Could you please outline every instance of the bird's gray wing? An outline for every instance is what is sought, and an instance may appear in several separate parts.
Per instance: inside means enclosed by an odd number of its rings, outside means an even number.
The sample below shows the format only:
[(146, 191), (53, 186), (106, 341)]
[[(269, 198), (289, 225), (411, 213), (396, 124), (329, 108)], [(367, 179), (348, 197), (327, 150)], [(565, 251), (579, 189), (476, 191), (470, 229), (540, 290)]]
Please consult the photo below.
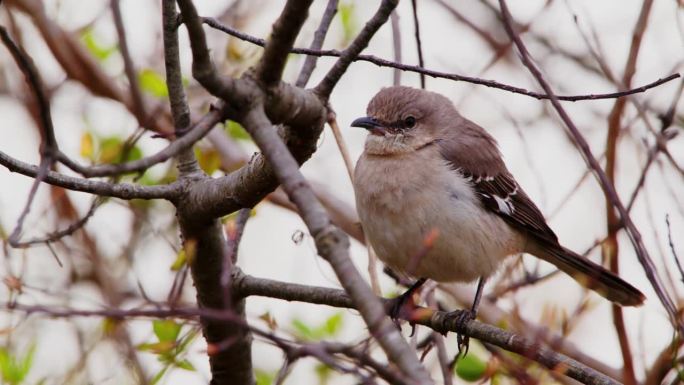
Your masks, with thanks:
[(515, 180), (504, 164), (495, 141), (488, 133), (470, 121), (464, 123), (474, 126), (472, 130), (466, 131), (465, 136), (439, 141), (440, 151), (443, 157), (454, 170), (469, 180), (484, 207), (495, 213), (501, 217), (514, 228), (553, 245), (558, 245), (557, 236), (547, 224), (543, 215), (537, 207)]

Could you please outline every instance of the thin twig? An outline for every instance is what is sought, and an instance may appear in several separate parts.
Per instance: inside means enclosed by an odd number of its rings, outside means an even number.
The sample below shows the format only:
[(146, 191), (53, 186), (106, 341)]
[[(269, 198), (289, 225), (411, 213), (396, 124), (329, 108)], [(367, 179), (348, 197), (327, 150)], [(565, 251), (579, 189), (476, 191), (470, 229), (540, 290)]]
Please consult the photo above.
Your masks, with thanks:
[(126, 32), (123, 23), (120, 6), (120, 0), (111, 0), (110, 5), (115, 26), (119, 42), (119, 48), (124, 64), (124, 70), (129, 83), (131, 98), (135, 110), (135, 114), (143, 119), (142, 123), (147, 127), (147, 111), (144, 98), (139, 85), (136, 69), (129, 51)]
[[(196, 124), (189, 129), (185, 130), (186, 134), (171, 143), (165, 148), (155, 154), (133, 161), (116, 164), (103, 164), (91, 166), (84, 166), (72, 160), (62, 153), (58, 154), (58, 160), (66, 166), (87, 178), (109, 176), (131, 173), (141, 172), (155, 165), (166, 161), (180, 154), (184, 151), (189, 149), (206, 135), (219, 123), (224, 119), (225, 111), (223, 104), (219, 102), (217, 107), (214, 108), (200, 119)], [(178, 127), (187, 127), (183, 121), (187, 120), (189, 124), (189, 115), (186, 117), (178, 116), (173, 119), (179, 122)], [(169, 92), (172, 104), (175, 97), (176, 93)], [(170, 88), (173, 83), (169, 83)], [(177, 110), (172, 107), (172, 111)], [(179, 130), (180, 134), (184, 130)]]
[(684, 323), (679, 319), (677, 310), (669, 295), (665, 290), (656, 272), (655, 266), (643, 243), (641, 236), (621, 201), (617, 193), (598, 163), (585, 139), (574, 124), (537, 67), (532, 61), (526, 48), (519, 36), (514, 32), (512, 18), (504, 0), (499, 0), (506, 31), (515, 44), (521, 54), (521, 59), (523, 63), (537, 80), (548, 96), (553, 106), (568, 129), (585, 160), (596, 176), (602, 188), (620, 214), (621, 218), (627, 229), (627, 233), (635, 249), (638, 258), (643, 267), (646, 274), (660, 300), (677, 329), (684, 333)]
[[(397, 10), (396, 9), (391, 13), (390, 18), (392, 30), (393, 52), (393, 59), (395, 63), (402, 63), (402, 52), (401, 33), (399, 17)], [(393, 73), (393, 85), (397, 86), (401, 85), (401, 76), (402, 72), (399, 68), (394, 68)]]
[[(414, 33), (420, 69), (425, 67), (424, 62), (423, 52), (421, 39), (420, 34), (420, 25), (418, 17), (417, 0), (412, 0), (411, 3), (413, 11)], [(421, 89), (425, 89), (426, 85), (425, 73), (420, 73), (420, 81)]]
[(63, 229), (54, 231), (42, 237), (30, 239), (26, 241), (19, 241), (12, 246), (16, 248), (27, 248), (35, 245), (48, 244), (58, 241), (63, 238), (70, 236), (83, 227), (95, 213), (98, 207), (105, 201), (101, 197), (96, 197), (91, 204), (85, 215), (65, 228)]
[[(410, 72), (421, 73), (434, 78), (441, 78), (456, 81), (462, 81), (519, 94), (542, 100), (551, 99), (547, 94), (535, 92), (491, 80), (425, 69), (416, 66), (408, 65), (387, 60), (371, 55), (359, 54), (351, 61), (365, 61), (381, 67), (388, 67)], [(558, 100), (575, 102), (589, 100), (614, 99), (644, 92), (681, 77), (680, 73), (676, 73), (636, 88), (628, 90), (609, 93), (576, 95), (557, 95)], [(211, 27), (243, 40), (264, 47), (265, 41), (226, 26), (211, 18), (203, 17), (202, 21)], [(306, 48), (294, 48), (289, 51), (293, 53), (326, 57), (339, 57), (346, 51), (330, 50), (310, 50)]]
[(340, 129), (337, 123), (334, 111), (329, 113), (328, 124), (332, 131), (339, 150), (342, 156), (345, 166), (345, 168), (349, 176), (350, 180), (353, 184), (353, 173), (354, 167), (347, 147), (343, 137)]
[(681, 262), (675, 248), (671, 232), (671, 225), (669, 219), (669, 214), (667, 214), (665, 218), (667, 228), (668, 240), (671, 252), (681, 277), (682, 282), (684, 283), (684, 270), (681, 264)]
[[(314, 38), (309, 48), (313, 50), (320, 50), (323, 44), (329, 28), (333, 19), (337, 12), (338, 4), (339, 0), (329, 0), (318, 27), (314, 34)], [(316, 66), (317, 58), (316, 56), (307, 56), (301, 69), (295, 84), (298, 87), (305, 87), (309, 80)]]
[[(181, 185), (175, 182), (168, 185), (148, 186), (144, 186), (126, 183), (111, 183), (72, 177), (51, 171), (47, 171), (43, 182), (71, 190), (112, 197), (128, 200), (133, 199), (161, 199), (174, 200), (181, 194)], [(0, 151), (0, 164), (12, 172), (17, 172), (26, 176), (38, 179), (41, 168), (18, 160)]]
[(58, 145), (54, 133), (54, 129), (51, 116), (49, 100), (45, 90), (43, 82), (37, 69), (31, 57), (18, 45), (13, 41), (8, 32), (4, 27), (0, 26), (0, 38), (5, 46), (10, 52), (15, 62), (22, 72), (26, 82), (31, 90), (37, 104), (40, 121), (40, 126), (41, 142), (39, 151), (41, 156), (40, 165), (37, 171), (33, 182), (28, 194), (27, 200), (14, 228), (9, 237), (9, 243), (14, 247), (20, 244), (20, 238), (24, 222), (29, 212), (39, 186), (43, 181), (47, 175), (55, 160), (59, 151)]
[(339, 58), (313, 91), (324, 99), (328, 99), (333, 89), (347, 70), (350, 64), (359, 57), (359, 54), (367, 47), (370, 40), (375, 34), (381, 26), (385, 24), (392, 12), (398, 4), (398, 0), (383, 0), (375, 14), (366, 24), (357, 36), (347, 48), (339, 54)]

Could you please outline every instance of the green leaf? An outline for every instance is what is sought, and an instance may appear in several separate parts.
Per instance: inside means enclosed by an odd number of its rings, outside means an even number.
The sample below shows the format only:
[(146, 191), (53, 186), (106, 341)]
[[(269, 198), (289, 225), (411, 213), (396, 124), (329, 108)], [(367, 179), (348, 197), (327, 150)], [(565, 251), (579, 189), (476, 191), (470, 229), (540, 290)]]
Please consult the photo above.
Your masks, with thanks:
[(187, 262), (187, 257), (184, 249), (182, 248), (181, 248), (178, 253), (176, 258), (170, 268), (173, 271), (179, 271)]
[(324, 325), (323, 325), (325, 333), (329, 336), (333, 336), (337, 334), (340, 329), (342, 325), (343, 317), (343, 312), (338, 312), (333, 315), (327, 319)]
[(176, 322), (172, 320), (153, 320), (153, 330), (160, 342), (175, 342), (178, 336), (183, 325)]
[(192, 329), (182, 337), (181, 338), (179, 343), (178, 344), (178, 351), (181, 352), (185, 351), (192, 341), (194, 341), (199, 334), (200, 330), (201, 330), (200, 327), (196, 327)]
[(225, 124), (226, 131), (231, 138), (238, 140), (251, 141), (251, 136), (247, 132), (242, 125), (234, 121), (228, 120)]
[(156, 354), (165, 354), (171, 352), (176, 346), (175, 341), (160, 341), (162, 342), (148, 343), (143, 343), (136, 346), (139, 351), (143, 351), (150, 352)]
[(295, 330), (295, 334), (300, 338), (306, 340), (313, 340), (317, 339), (312, 329), (302, 321), (299, 319), (294, 319), (292, 322), (292, 326)]
[(162, 99), (168, 98), (168, 89), (165, 81), (163, 77), (152, 69), (147, 68), (140, 71), (138, 78), (141, 87), (144, 91), (157, 98)]
[(327, 384), (328, 381), (332, 373), (333, 372), (331, 367), (325, 364), (321, 363), (320, 363), (315, 366), (315, 372), (319, 380), (319, 384)]
[(455, 371), (458, 376), (462, 379), (466, 381), (473, 382), (477, 381), (483, 377), (486, 371), (487, 367), (487, 363), (481, 359), (471, 352), (464, 357), (460, 357), (457, 363)]
[(189, 371), (196, 371), (196, 370), (192, 364), (187, 360), (183, 360), (179, 362), (174, 363), (176, 367)]
[(81, 34), (81, 39), (85, 46), (88, 51), (96, 58), (101, 61), (105, 60), (113, 53), (118, 52), (118, 45), (113, 45), (109, 47), (105, 47), (98, 41), (92, 28), (86, 28)]
[(353, 39), (354, 36), (357, 29), (357, 25), (354, 12), (355, 4), (349, 1), (341, 2), (338, 6), (338, 12), (340, 17), (340, 21), (342, 25), (343, 31), (344, 40), (345, 44)]
[(168, 369), (168, 366), (166, 366), (158, 372), (153, 378), (150, 383), (152, 385), (153, 385), (159, 382), (164, 375)]
[(256, 385), (271, 385), (273, 382), (275, 378), (274, 374), (265, 371), (260, 369), (255, 369)]
[(90, 132), (86, 132), (81, 136), (80, 152), (81, 156), (88, 159), (93, 160), (94, 148), (94, 142), (92, 134)]
[(195, 152), (198, 162), (201, 168), (209, 175), (218, 170), (221, 165), (221, 159), (219, 154), (216, 150), (212, 148), (202, 149), (196, 147)]
[(4, 347), (0, 347), (0, 375), (4, 383), (11, 385), (17, 385), (23, 382), (27, 376), (33, 364), (33, 360), (35, 349), (35, 345), (32, 345), (23, 357), (15, 356)]
[(35, 345), (32, 345), (26, 355), (21, 361), (20, 371), (22, 380), (27, 376), (33, 364), (33, 360), (35, 351)]
[(120, 163), (125, 160), (130, 161), (141, 159), (143, 155), (141, 150), (136, 145), (131, 148), (128, 148), (124, 155), (123, 153), (124, 147), (124, 142), (120, 137), (114, 136), (102, 138), (99, 144), (100, 151), (99, 152), (99, 161), (102, 163), (106, 163), (115, 164)]
[(326, 337), (331, 337), (337, 334), (342, 326), (343, 316), (343, 312), (338, 312), (329, 317), (321, 324), (315, 327), (312, 327), (306, 324), (300, 319), (295, 319), (291, 322), (294, 329), (295, 335), (300, 339), (312, 341), (319, 340)]

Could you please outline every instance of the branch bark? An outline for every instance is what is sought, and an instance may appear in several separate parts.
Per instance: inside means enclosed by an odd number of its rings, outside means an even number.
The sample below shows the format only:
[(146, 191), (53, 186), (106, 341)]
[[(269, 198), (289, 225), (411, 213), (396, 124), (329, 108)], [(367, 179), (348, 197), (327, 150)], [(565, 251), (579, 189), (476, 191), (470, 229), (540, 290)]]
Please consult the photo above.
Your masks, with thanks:
[(560, 103), (558, 99), (540, 71), (532, 61), (528, 51), (520, 38), (514, 31), (512, 26), (513, 20), (504, 0), (499, 0), (500, 7), (502, 12), (505, 29), (510, 38), (515, 44), (521, 55), (521, 60), (537, 80), (550, 99), (552, 105), (566, 126), (586, 162), (596, 177), (602, 189), (619, 213), (622, 221), (627, 229), (627, 233), (634, 247), (639, 261), (642, 265), (647, 277), (668, 314), (672, 323), (678, 329), (680, 333), (684, 333), (684, 322), (680, 319), (676, 308), (670, 296), (665, 289), (656, 273), (656, 268), (643, 242), (641, 235), (621, 201), (614, 187), (594, 156), (588, 144)]
[(395, 363), (406, 377), (416, 384), (428, 384), (432, 382), (427, 372), (386, 315), (384, 309), (353, 265), (348, 254), (349, 241), (346, 235), (332, 225), (325, 211), (316, 198), (308, 184), (300, 172), (297, 163), (273, 128), (262, 109), (255, 109), (249, 112), (242, 123), (266, 157), (291, 200), (297, 205), (301, 216), (315, 240), (319, 254), (329, 262), (340, 282), (353, 300), (368, 327), (371, 334), (376, 338), (391, 362)]

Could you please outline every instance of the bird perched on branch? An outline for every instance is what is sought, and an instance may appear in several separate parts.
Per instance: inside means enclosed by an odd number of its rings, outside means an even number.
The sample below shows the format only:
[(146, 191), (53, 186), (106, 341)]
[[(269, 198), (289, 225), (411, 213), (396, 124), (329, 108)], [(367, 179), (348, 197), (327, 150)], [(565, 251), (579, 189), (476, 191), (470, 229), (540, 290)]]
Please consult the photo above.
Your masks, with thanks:
[[(586, 287), (623, 306), (638, 306), (646, 299), (640, 291), (611, 272), (560, 245), (556, 235), (546, 223), (543, 215), (506, 168), (494, 138), (481, 127), (461, 116), (449, 99), (436, 93), (402, 86), (382, 89), (369, 103), (366, 116), (355, 120), (351, 126), (364, 128), (369, 131), (364, 151), (355, 168), (354, 181), (357, 208), (366, 237), (381, 260), (391, 268), (420, 279), (397, 302), (391, 314), (395, 319), (401, 306), (427, 278), (442, 282), (468, 282), (480, 279), (472, 308), (455, 313), (461, 323), (465, 323), (475, 318), (485, 279), (496, 272), (502, 261), (509, 255), (525, 252), (551, 263)], [(459, 338), (459, 346), (467, 343), (467, 338)]]

